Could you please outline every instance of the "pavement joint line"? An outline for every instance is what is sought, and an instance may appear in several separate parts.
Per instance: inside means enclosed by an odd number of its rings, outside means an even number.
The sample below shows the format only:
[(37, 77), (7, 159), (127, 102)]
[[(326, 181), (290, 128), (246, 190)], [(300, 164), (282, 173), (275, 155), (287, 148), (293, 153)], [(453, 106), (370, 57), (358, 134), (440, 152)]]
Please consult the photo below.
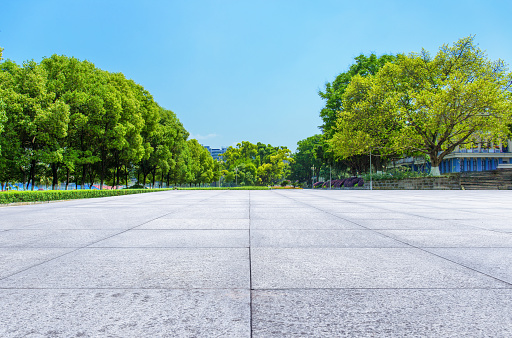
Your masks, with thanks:
[(251, 235), (251, 193), (249, 190), (249, 227), (248, 231), (249, 241), (249, 249), (248, 247), (249, 253), (249, 287), (250, 292), (249, 299), (250, 303), (249, 306), (250, 314), (249, 312), (250, 337), (253, 337), (253, 293), (252, 272), (252, 259), (251, 254), (252, 250)]
[[(143, 225), (147, 223), (155, 220), (178, 211), (179, 210), (173, 210), (173, 211), (150, 220), (131, 228), (125, 230), (121, 232), (111, 236), (102, 239), (89, 244), (85, 246), (80, 247), (52, 258), (33, 265), (0, 278), (0, 281), (11, 277), (15, 275), (26, 271), (33, 268), (49, 262), (70, 254), (82, 249), (88, 248), (90, 246), (123, 233)], [(201, 200), (195, 201), (188, 205), (184, 207), (187, 207), (193, 205), (217, 196), (223, 193), (225, 191), (221, 191), (221, 193), (217, 194)], [(137, 196), (135, 194), (130, 196)]]
[(468, 290), (503, 290), (512, 291), (512, 288), (508, 287), (504, 287), (500, 288), (494, 287), (485, 288), (481, 287), (427, 287), (421, 288), (417, 287), (403, 288), (393, 288), (377, 287), (373, 288), (365, 287), (340, 287), (312, 288), (308, 287), (294, 288), (257, 288), (253, 289), (230, 287), (223, 288), (217, 287), (189, 287), (185, 288), (167, 287), (153, 287), (155, 288), (143, 287), (43, 287), (19, 287), (15, 288), (5, 287), (0, 287), (0, 290), (156, 290), (154, 291), (163, 290), (229, 290), (252, 291), (284, 291), (289, 290), (293, 291), (300, 290), (310, 291), (319, 290), (459, 290), (463, 291)]
[[(392, 237), (383, 233), (379, 232), (379, 230), (374, 230), (350, 220), (348, 220), (332, 213), (306, 203), (301, 201), (304, 204), (308, 206), (339, 218), (353, 223), (366, 229), (371, 230), (381, 235), (389, 238), (396, 241), (426, 253), (437, 257), (463, 267), (472, 271), (479, 273), (497, 281), (504, 283), (512, 287), (512, 281), (508, 282), (499, 278), (460, 263), (447, 258), (435, 253), (428, 251), (423, 248)], [(278, 194), (282, 196), (296, 201), (290, 197)], [(324, 199), (328, 199), (325, 196)]]
[[(263, 249), (261, 248), (286, 249), (383, 249), (381, 250), (390, 249), (467, 249), (512, 249), (512, 246), (421, 246), (415, 247), (393, 246), (387, 246), (385, 247), (379, 246), (314, 246), (255, 246), (252, 248)], [(66, 247), (44, 246), (39, 247), (15, 246), (6, 247), (0, 246), (0, 249), (238, 249), (251, 248), (248, 246), (107, 246), (103, 247), (99, 246), (95, 247), (88, 247), (84, 246), (80, 247)]]

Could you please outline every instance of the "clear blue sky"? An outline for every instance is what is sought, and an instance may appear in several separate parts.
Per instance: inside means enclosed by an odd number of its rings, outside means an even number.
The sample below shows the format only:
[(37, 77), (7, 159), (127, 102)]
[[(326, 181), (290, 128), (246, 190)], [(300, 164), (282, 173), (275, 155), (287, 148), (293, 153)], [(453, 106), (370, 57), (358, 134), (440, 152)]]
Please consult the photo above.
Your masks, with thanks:
[(474, 34), (481, 48), (487, 51), (489, 58), (512, 62), (512, 48), (511, 1), (434, 1), (394, 0), (378, 1), (225, 0), (207, 1), (135, 1), (129, 0), (117, 1), (45, 0), (23, 1), (5, 0), (0, 8), (0, 46), (4, 48), (4, 57), (20, 63), (31, 58), (38, 62), (45, 56), (61, 54), (91, 61), (99, 68), (113, 72), (121, 72), (150, 91), (160, 105), (175, 112), (188, 131), (203, 144), (215, 147), (233, 145), (243, 140), (287, 146), (295, 151), (296, 142), (319, 132), (319, 112), (324, 103), (316, 93), (340, 73), (347, 70), (356, 55), (374, 53), (378, 54), (419, 51), (423, 48), (435, 53), (440, 45)]

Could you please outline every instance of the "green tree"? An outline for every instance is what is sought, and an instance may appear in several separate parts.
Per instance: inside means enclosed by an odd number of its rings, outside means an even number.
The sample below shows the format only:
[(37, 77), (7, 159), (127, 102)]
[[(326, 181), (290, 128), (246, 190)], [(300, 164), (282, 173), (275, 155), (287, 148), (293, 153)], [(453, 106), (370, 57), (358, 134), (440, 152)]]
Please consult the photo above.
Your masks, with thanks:
[(190, 183), (198, 184), (205, 183), (212, 183), (214, 176), (214, 168), (213, 159), (208, 151), (194, 139), (192, 139), (187, 141), (189, 152), (190, 152), (188, 168), (191, 174), (191, 178)]
[[(3, 132), (4, 128), (4, 123), (5, 123), (7, 119), (5, 111), (5, 106), (3, 102), (3, 90), (4, 90), (0, 85), (0, 134)], [(3, 72), (0, 72), (0, 83), (4, 82), (3, 76)], [(2, 59), (3, 47), (2, 49), (0, 46), (0, 62)], [(1, 143), (0, 145), (0, 155), (1, 153)]]
[(289, 177), (292, 181), (307, 182), (312, 182), (313, 166), (318, 171), (323, 164), (323, 160), (317, 156), (318, 147), (323, 143), (323, 135), (318, 134), (297, 142), (297, 149), (293, 156), (294, 161), (290, 166), (291, 173)]
[(366, 76), (375, 75), (386, 63), (395, 61), (396, 57), (397, 56), (385, 54), (379, 57), (372, 53), (369, 57), (362, 54), (354, 58), (356, 62), (350, 66), (347, 72), (340, 73), (332, 83), (327, 83), (323, 92), (319, 91), (319, 96), (326, 101), (323, 109), (321, 110), (320, 115), (323, 121), (321, 128), (324, 134), (329, 138), (332, 136), (334, 126), (335, 128), (337, 117), (337, 113), (343, 110), (343, 95), (347, 87), (350, 83), (353, 77), (357, 75)]
[(66, 137), (69, 119), (69, 106), (62, 100), (56, 97), (55, 93), (47, 90), (47, 75), (45, 69), (33, 61), (28, 61), (21, 68), (11, 62), (3, 63), (3, 71), (9, 74), (10, 92), (6, 97), (6, 111), (10, 125), (8, 134), (19, 139), (19, 143), (8, 141), (11, 145), (19, 146), (22, 151), (11, 149), (19, 157), (18, 162), (29, 163), (29, 182), (32, 182), (32, 189), (34, 189), (36, 169), (41, 162), (50, 163), (62, 159), (63, 147), (62, 140)]
[[(389, 151), (400, 153), (423, 153), (430, 159), (432, 175), (439, 175), (439, 165), (443, 158), (456, 148), (485, 140), (497, 142), (509, 136), (508, 124), (511, 118), (512, 111), (510, 85), (512, 77), (502, 60), (489, 61), (483, 51), (474, 44), (474, 37), (467, 37), (459, 40), (451, 46), (443, 45), (434, 58), (425, 49), (419, 54), (399, 55), (396, 62), (387, 64), (375, 75), (364, 80), (360, 78), (349, 85), (343, 99), (343, 103), (352, 102), (343, 112), (361, 120), (368, 128), (353, 132), (347, 131), (343, 121), (339, 121), (337, 132), (339, 137), (333, 139), (331, 144), (339, 156), (346, 156), (349, 152), (356, 154), (375, 146), (375, 142), (384, 142)], [(383, 135), (387, 137), (378, 137), (378, 141), (373, 141), (373, 135)], [(365, 88), (362, 96), (360, 89), (361, 85)], [(349, 135), (351, 140), (347, 141)]]

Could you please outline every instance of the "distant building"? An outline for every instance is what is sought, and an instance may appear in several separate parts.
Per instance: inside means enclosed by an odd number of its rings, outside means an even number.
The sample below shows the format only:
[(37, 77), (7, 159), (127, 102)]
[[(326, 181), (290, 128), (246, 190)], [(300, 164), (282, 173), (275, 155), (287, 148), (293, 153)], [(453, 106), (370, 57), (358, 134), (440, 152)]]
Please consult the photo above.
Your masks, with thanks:
[(203, 144), (203, 147), (207, 149), (210, 153), (214, 160), (222, 160), (222, 154), (223, 154), (227, 151), (227, 147), (221, 147), (220, 149), (216, 148), (212, 148), (209, 146), (204, 146)]
[[(445, 173), (479, 171), (484, 171), (497, 169), (499, 165), (508, 165), (512, 163), (512, 141), (510, 140), (505, 144), (495, 145), (491, 147), (485, 148), (480, 145), (472, 149), (461, 149), (458, 147), (451, 153), (444, 157), (439, 166), (440, 174)], [(407, 157), (395, 162), (395, 166), (408, 166), (414, 171), (421, 171), (428, 172), (430, 169), (430, 163), (423, 158), (419, 158)]]

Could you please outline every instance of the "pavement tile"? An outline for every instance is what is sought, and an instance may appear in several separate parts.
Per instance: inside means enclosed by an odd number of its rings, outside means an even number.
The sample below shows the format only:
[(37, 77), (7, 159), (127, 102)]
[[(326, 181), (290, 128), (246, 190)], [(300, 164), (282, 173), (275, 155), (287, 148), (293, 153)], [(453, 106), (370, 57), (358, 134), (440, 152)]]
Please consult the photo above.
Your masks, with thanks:
[(437, 220), (422, 218), (419, 219), (415, 218), (413, 219), (378, 219), (354, 220), (353, 222), (366, 228), (378, 230), (378, 229), (387, 230), (450, 230), (477, 229), (468, 224), (462, 224), (456, 221), (450, 220)]
[(512, 284), (512, 250), (509, 248), (429, 248), (428, 251), (462, 265), (476, 270), (496, 278)]
[(2, 278), (37, 265), (60, 256), (72, 250), (73, 249), (59, 248), (18, 248), (13, 247), (9, 248), (0, 248), (0, 278)]
[(165, 216), (165, 219), (187, 219), (191, 218), (200, 219), (249, 219), (249, 211), (229, 212), (217, 212), (215, 213), (198, 211), (194, 212), (184, 211), (170, 214)]
[(249, 230), (138, 230), (133, 230), (127, 231), (94, 244), (90, 247), (186, 247), (195, 247), (199, 248), (210, 247), (228, 248), (239, 247), (249, 248)]
[(406, 247), (408, 246), (390, 238), (370, 230), (251, 230), (251, 247), (277, 247), (284, 248), (303, 247), (307, 248), (328, 247), (336, 247), (340, 248), (345, 247), (361, 248), (368, 247)]
[(356, 208), (351, 212), (335, 213), (333, 214), (341, 218), (354, 221), (371, 219), (381, 220), (408, 219), (419, 220), (423, 218), (421, 218), (407, 214), (395, 212), (371, 212), (373, 213), (365, 212), (354, 212), (358, 210)]
[[(470, 226), (483, 229), (499, 231), (508, 232), (512, 232), (512, 220), (510, 217), (506, 219), (498, 219), (492, 218), (482, 219), (470, 221), (459, 221), (459, 223)], [(512, 212), (509, 213), (512, 215)]]
[(291, 229), (309, 229), (318, 230), (329, 229), (352, 230), (363, 230), (364, 228), (352, 222), (335, 217), (320, 217), (318, 218), (283, 219), (279, 218), (273, 219), (251, 219), (251, 229), (260, 230), (264, 229), (268, 230)]
[(56, 289), (46, 290), (0, 290), (0, 303), (2, 307), (0, 314), (0, 337), (167, 337), (250, 337), (250, 319), (249, 290), (122, 290), (96, 290), (92, 289), (80, 290)]
[(234, 248), (88, 248), (79, 250), (0, 281), (0, 288), (179, 288), (249, 288), (249, 272), (248, 249)]
[(163, 217), (146, 223), (136, 228), (139, 229), (181, 229), (185, 230), (190, 229), (203, 229), (207, 230), (216, 229), (231, 229), (236, 230), (249, 229), (250, 219), (228, 219), (206, 218), (196, 219), (192, 218), (184, 219), (172, 219)]
[(512, 234), (503, 233), (492, 231), (477, 229), (454, 229), (450, 230), (381, 230), (378, 232), (417, 247), (504, 247), (512, 248)]
[(491, 278), (421, 250), (412, 248), (256, 248), (251, 248), (252, 285), (254, 289), (320, 288), (470, 288), (509, 287), (510, 285), (495, 280)]
[(254, 290), (252, 309), (253, 337), (437, 337), (512, 337), (512, 290), (482, 289), (443, 289), (439, 290), (369, 289), (324, 289), (320, 290)]
[(25, 229), (21, 230), (11, 230), (0, 233), (0, 248), (10, 247), (27, 248), (33, 247), (38, 248), (46, 247), (53, 248), (80, 247), (89, 245), (103, 239), (119, 233), (119, 230), (44, 230)]

